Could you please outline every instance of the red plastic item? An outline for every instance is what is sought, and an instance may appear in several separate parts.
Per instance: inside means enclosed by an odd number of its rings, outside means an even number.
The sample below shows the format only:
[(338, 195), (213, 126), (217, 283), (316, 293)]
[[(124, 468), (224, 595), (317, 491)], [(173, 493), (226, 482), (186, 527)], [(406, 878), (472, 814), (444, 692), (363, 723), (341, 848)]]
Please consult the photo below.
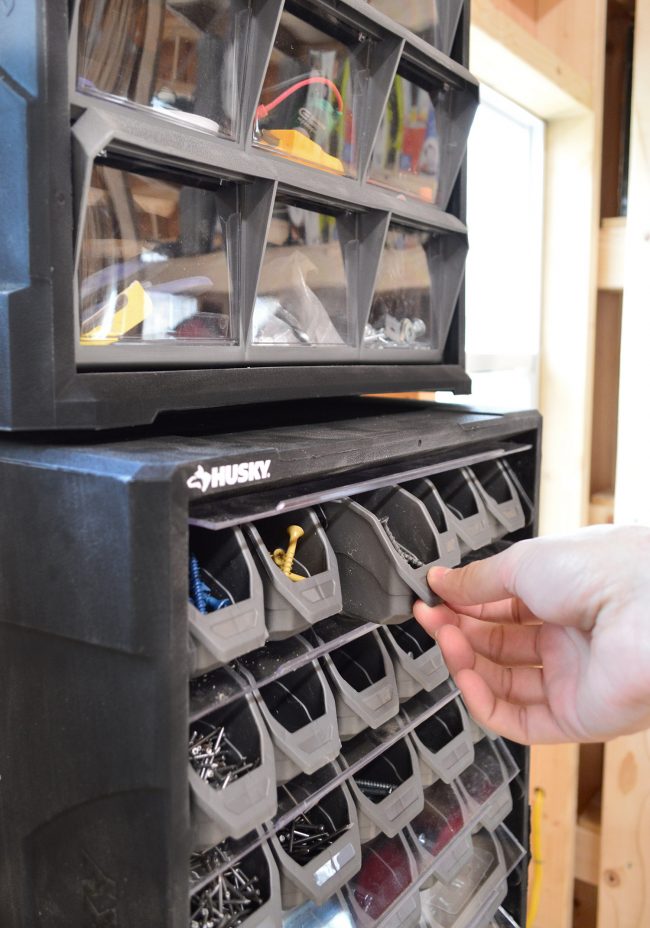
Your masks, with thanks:
[(424, 810), (412, 821), (411, 826), (421, 846), (430, 854), (435, 857), (448, 845), (451, 840), (464, 826), (464, 820), (462, 808), (456, 795), (451, 786), (439, 781), (425, 791), (425, 803)]
[(265, 118), (274, 109), (295, 92), (307, 86), (318, 84), (322, 84), (326, 86), (330, 89), (336, 100), (339, 111), (342, 113), (344, 108), (343, 99), (337, 86), (328, 78), (320, 76), (315, 76), (297, 82), (288, 88), (268, 104), (260, 104), (256, 111), (256, 118), (261, 119)]
[(410, 859), (400, 836), (390, 839), (381, 835), (363, 847), (361, 869), (351, 882), (355, 899), (362, 910), (374, 920), (378, 920), (408, 887), (413, 880)]

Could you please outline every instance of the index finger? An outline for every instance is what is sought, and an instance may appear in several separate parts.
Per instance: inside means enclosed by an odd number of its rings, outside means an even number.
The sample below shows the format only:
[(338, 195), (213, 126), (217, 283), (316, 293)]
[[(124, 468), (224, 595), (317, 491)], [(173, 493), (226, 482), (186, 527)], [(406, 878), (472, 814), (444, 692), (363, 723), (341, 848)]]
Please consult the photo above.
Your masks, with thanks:
[(511, 581), (511, 572), (508, 568), (507, 550), (490, 557), (472, 562), (464, 567), (453, 569), (438, 567), (431, 568), (427, 577), (430, 588), (446, 602), (461, 606), (480, 605), (510, 599), (514, 593)]

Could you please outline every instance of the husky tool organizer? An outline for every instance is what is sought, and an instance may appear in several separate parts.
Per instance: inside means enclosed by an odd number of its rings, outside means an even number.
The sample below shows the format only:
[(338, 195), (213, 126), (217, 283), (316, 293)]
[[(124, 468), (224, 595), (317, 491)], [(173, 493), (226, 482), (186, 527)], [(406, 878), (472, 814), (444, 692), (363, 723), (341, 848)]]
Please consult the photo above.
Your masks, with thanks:
[[(501, 548), (535, 533), (540, 433), (537, 413), (487, 414), (460, 408), (369, 399), (347, 401), (344, 420), (317, 402), (167, 419), (163, 426), (78, 445), (70, 436), (53, 443), (7, 436), (0, 442), (0, 655), (0, 771), (0, 922), (4, 928), (225, 928), (229, 926), (430, 926), (484, 928), (496, 917), (521, 922), (524, 913), (527, 834), (527, 750), (493, 738), (471, 721), (434, 643), (421, 634), (408, 613), (421, 584), (421, 560), (456, 562)], [(475, 535), (455, 531), (472, 514), (468, 499), (490, 514), (485, 548), (475, 551)], [(409, 535), (400, 523), (398, 503), (421, 506), (422, 524)], [(336, 514), (356, 506), (370, 518), (335, 530)], [(372, 615), (363, 602), (377, 586)], [(267, 583), (265, 567), (287, 583)], [(283, 595), (289, 621), (277, 622)]]
[(467, 138), (478, 101), (478, 85), (466, 69), (470, 12), (462, 0), (431, 0), (400, 6), (378, 0), (24, 0), (0, 10), (0, 175), (0, 429), (108, 428), (150, 423), (162, 412), (316, 396), (431, 388), (470, 392), (464, 367), (465, 157)]

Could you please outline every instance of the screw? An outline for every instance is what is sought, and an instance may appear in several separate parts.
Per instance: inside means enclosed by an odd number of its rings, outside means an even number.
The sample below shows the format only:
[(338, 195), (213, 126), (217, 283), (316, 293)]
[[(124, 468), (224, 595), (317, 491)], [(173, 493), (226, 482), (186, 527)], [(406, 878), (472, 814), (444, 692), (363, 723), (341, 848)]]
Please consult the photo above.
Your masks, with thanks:
[[(285, 549), (278, 548), (273, 551), (271, 556), (275, 564), (284, 572), (283, 568), (286, 555)], [(298, 582), (307, 578), (292, 572), (287, 575), (288, 578), (294, 582)]]
[(299, 525), (291, 525), (287, 527), (287, 532), (289, 536), (289, 541), (282, 569), (286, 576), (290, 575), (296, 550), (298, 539), (304, 536), (304, 531)]

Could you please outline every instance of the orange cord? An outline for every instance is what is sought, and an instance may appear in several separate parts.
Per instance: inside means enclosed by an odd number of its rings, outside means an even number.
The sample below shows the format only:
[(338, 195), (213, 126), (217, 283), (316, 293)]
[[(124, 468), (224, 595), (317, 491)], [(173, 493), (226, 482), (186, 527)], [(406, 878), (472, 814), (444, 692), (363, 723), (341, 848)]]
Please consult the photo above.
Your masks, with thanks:
[(340, 92), (336, 85), (328, 78), (319, 76), (315, 76), (300, 81), (288, 88), (272, 101), (267, 104), (260, 104), (256, 111), (256, 117), (258, 120), (266, 117), (274, 109), (295, 92), (307, 86), (318, 84), (326, 85), (331, 91), (334, 96), (338, 106), (339, 112), (343, 113), (343, 100)]

